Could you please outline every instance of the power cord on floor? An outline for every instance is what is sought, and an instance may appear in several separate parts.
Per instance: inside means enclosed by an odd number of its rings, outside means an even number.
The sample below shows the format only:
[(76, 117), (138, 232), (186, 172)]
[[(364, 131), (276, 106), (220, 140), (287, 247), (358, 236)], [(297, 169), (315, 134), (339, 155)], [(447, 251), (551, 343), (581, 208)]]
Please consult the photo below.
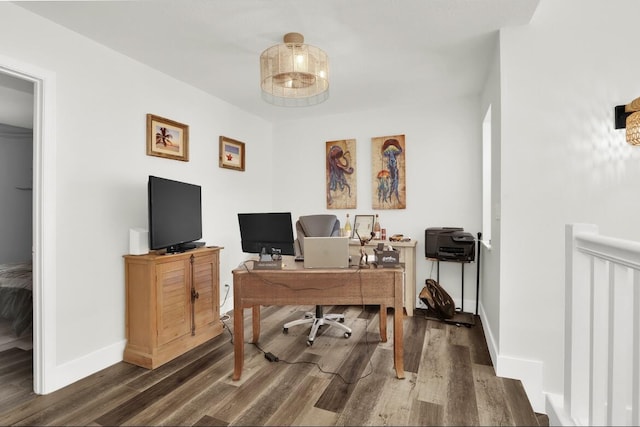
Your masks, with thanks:
[(338, 372), (330, 371), (323, 369), (319, 363), (310, 361), (289, 361), (279, 358), (272, 353), (264, 350), (256, 343), (252, 343), (259, 351), (263, 353), (265, 358), (270, 362), (282, 362), (290, 365), (301, 364), (307, 364), (314, 365), (323, 373), (336, 376), (342, 380), (346, 385), (350, 385), (357, 384), (361, 380), (371, 375), (373, 371), (372, 367), (367, 374), (361, 376), (354, 381), (348, 381)]

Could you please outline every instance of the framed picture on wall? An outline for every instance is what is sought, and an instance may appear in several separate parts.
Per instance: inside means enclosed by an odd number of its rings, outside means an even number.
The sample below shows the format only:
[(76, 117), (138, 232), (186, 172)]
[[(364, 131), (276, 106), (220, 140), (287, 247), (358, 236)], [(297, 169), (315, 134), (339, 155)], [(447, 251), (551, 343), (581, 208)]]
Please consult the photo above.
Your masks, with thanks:
[(241, 171), (245, 171), (245, 143), (223, 136), (219, 136), (219, 167)]
[(147, 155), (154, 156), (183, 161), (189, 161), (189, 126), (175, 121), (151, 114), (147, 114)]

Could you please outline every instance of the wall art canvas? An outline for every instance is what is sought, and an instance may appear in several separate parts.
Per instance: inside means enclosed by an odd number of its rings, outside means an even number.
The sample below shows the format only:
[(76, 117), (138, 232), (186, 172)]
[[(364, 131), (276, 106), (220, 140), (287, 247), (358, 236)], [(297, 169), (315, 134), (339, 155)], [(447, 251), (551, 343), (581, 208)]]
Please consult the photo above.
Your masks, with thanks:
[(396, 135), (394, 136), (378, 137), (372, 138), (372, 205), (373, 209), (406, 209), (406, 183), (405, 162), (406, 156), (404, 135)]
[(326, 142), (326, 197), (327, 209), (356, 209), (357, 201), (356, 174), (356, 139), (346, 139), (344, 140), (330, 141)]

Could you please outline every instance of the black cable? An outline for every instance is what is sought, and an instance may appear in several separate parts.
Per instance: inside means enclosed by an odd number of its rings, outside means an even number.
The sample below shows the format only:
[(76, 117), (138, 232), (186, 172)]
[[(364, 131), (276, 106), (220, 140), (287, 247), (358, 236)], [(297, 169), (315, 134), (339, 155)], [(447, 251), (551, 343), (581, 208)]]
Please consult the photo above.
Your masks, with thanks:
[[(227, 284), (225, 284), (226, 288), (227, 288), (222, 304), (220, 304), (219, 308), (221, 309), (225, 304), (230, 290), (230, 286)], [(230, 317), (227, 312), (223, 316), (222, 315), (220, 319), (224, 324), (224, 320), (226, 320), (230, 319)]]
[(233, 335), (228, 325), (226, 324), (225, 319), (221, 319), (223, 318), (220, 319), (224, 326), (224, 328), (225, 330), (226, 328), (230, 335), (230, 342), (233, 346), (234, 343), (233, 340)]
[(342, 380), (346, 385), (350, 385), (357, 384), (361, 380), (371, 375), (373, 371), (372, 369), (365, 375), (361, 376), (354, 381), (350, 382), (345, 379), (339, 372), (329, 371), (322, 368), (318, 362), (308, 361), (288, 361), (284, 359), (281, 359), (271, 353), (264, 350), (256, 343), (251, 343), (261, 352), (265, 355), (265, 358), (271, 362), (282, 362), (286, 364), (292, 365), (299, 364), (309, 364), (314, 365), (323, 373), (332, 375), (336, 376)]

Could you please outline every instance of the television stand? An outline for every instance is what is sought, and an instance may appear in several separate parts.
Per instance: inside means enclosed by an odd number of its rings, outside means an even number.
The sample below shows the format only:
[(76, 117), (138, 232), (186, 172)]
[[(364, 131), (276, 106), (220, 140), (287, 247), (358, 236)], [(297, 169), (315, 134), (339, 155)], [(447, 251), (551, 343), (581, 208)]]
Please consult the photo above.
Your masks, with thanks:
[(217, 336), (223, 332), (219, 314), (219, 264), (221, 247), (199, 248), (188, 253), (174, 255), (169, 257), (156, 253), (124, 256), (125, 264), (126, 307), (125, 312), (125, 327), (127, 342), (123, 357), (124, 361), (150, 369), (154, 369)]

